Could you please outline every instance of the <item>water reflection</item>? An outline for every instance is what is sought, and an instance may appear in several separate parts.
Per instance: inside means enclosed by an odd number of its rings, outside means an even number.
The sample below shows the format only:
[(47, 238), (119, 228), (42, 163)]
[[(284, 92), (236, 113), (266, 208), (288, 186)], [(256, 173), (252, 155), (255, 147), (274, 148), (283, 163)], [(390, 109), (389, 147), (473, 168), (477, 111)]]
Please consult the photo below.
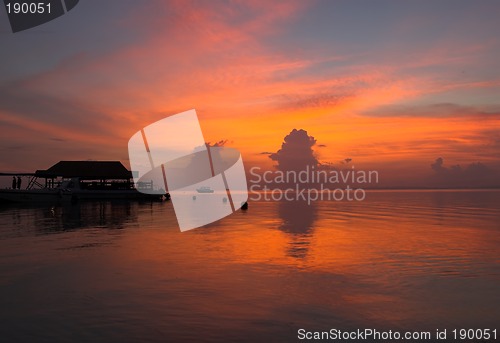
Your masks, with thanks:
[(314, 230), (314, 224), (317, 218), (317, 205), (313, 202), (309, 204), (305, 201), (281, 201), (278, 206), (278, 216), (282, 219), (282, 223), (279, 228), (282, 231), (288, 234), (290, 239), (286, 254), (291, 257), (300, 258), (305, 258), (307, 255), (313, 234)]
[(370, 192), (363, 203), (333, 202), (252, 202), (247, 212), (239, 211), (206, 227), (181, 233), (171, 203), (82, 203), (73, 207), (37, 208), (0, 208), (0, 334), (7, 341), (66, 341), (114, 341), (207, 341), (290, 342), (297, 338), (297, 329), (301, 327), (324, 330), (334, 327), (342, 330), (362, 328), (425, 330), (464, 327), (498, 327), (500, 295), (498, 291), (500, 283), (500, 192), (464, 192), (392, 191), (388, 192)]
[(89, 228), (121, 229), (127, 227), (138, 225), (138, 212), (139, 207), (147, 207), (152, 205), (125, 201), (103, 201), (101, 202), (84, 202), (75, 204), (53, 205), (28, 205), (2, 206), (0, 209), (0, 215), (5, 226), (9, 230), (2, 230), (2, 235), (11, 234), (18, 234), (24, 236), (33, 231), (37, 234), (47, 234)]
[(111, 229), (119, 229), (123, 228), (125, 222), (130, 223), (137, 222), (137, 204), (126, 202), (111, 202), (92, 202), (74, 205), (67, 205), (55, 210), (53, 215), (57, 220), (57, 229), (68, 230), (91, 227), (99, 227)]

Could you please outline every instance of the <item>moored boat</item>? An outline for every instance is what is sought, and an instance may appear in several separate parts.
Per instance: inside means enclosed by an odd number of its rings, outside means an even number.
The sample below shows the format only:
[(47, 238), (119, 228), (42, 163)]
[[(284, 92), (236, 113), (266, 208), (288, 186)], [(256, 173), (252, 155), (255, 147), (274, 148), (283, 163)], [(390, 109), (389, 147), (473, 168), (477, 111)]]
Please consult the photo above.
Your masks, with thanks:
[(195, 190), (199, 193), (214, 193), (214, 190), (209, 187), (205, 186), (203, 186), (198, 188)]

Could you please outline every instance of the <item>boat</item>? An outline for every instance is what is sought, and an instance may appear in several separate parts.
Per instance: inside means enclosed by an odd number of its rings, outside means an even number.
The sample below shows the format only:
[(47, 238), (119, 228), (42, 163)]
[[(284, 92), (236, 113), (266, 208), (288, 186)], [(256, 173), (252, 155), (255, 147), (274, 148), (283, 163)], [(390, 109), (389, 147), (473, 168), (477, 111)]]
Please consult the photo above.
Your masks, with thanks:
[(34, 173), (2, 173), (3, 176), (19, 176), (30, 177), (27, 187), (23, 189), (12, 188), (0, 189), (0, 201), (7, 202), (77, 202), (81, 200), (102, 200), (123, 199), (132, 200), (161, 199), (170, 198), (164, 189), (155, 189), (152, 182), (140, 182), (136, 188), (133, 181), (132, 172), (125, 168), (121, 162), (117, 161), (61, 161), (46, 170), (38, 170)]
[(195, 190), (199, 193), (214, 193), (214, 190), (209, 187), (205, 186), (200, 187)]

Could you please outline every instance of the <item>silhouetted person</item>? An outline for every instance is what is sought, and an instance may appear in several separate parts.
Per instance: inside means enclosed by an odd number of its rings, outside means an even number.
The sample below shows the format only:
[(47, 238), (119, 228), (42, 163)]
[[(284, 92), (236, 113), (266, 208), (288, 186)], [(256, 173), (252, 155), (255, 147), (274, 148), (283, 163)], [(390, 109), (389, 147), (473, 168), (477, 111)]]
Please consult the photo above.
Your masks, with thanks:
[(16, 189), (16, 185), (17, 185), (15, 176), (13, 176), (12, 183), (12, 189)]
[(21, 189), (21, 185), (22, 181), (20, 177), (18, 175), (17, 180), (17, 189)]

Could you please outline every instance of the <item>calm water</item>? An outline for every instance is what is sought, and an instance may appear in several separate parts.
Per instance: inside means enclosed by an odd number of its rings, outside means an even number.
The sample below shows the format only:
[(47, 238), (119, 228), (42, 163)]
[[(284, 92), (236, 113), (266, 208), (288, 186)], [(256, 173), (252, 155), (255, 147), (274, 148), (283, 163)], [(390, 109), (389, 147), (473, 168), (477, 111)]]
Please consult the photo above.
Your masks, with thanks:
[(239, 212), (207, 227), (179, 233), (171, 203), (86, 203), (63, 207), (0, 207), (0, 341), (5, 342), (93, 342), (264, 341), (297, 341), (297, 329), (317, 330), (371, 328), (399, 330), (433, 330), (440, 328), (500, 328), (500, 191), (397, 191), (368, 193), (367, 200), (361, 203), (317, 202), (310, 206), (302, 203), (251, 202), (248, 212)]

